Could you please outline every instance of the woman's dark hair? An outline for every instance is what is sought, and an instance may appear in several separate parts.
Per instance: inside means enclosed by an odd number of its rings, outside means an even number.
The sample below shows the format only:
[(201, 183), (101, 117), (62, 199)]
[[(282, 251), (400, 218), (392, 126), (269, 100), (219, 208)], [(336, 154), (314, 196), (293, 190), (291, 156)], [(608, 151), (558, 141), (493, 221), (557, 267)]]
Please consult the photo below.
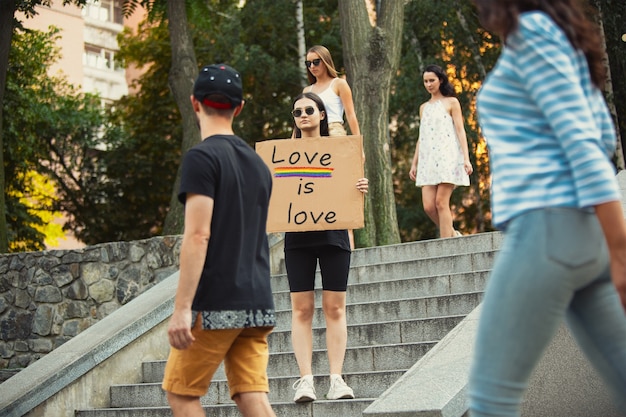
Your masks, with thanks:
[[(306, 98), (311, 100), (315, 102), (318, 109), (320, 113), (324, 112), (325, 117), (320, 120), (320, 136), (329, 136), (328, 120), (324, 104), (321, 98), (317, 94), (310, 92), (302, 93), (295, 97), (292, 104), (292, 109), (296, 102), (301, 99)], [(295, 138), (301, 138), (301, 130), (296, 126), (294, 118), (294, 122)]]
[(440, 82), (440, 86), (439, 89), (442, 94), (446, 97), (455, 97), (456, 95), (455, 91), (453, 87), (450, 83), (446, 73), (445, 73), (441, 67), (437, 65), (432, 64), (427, 66), (422, 73), (422, 77), (426, 72), (434, 73), (438, 78)]
[(599, 88), (603, 88), (606, 78), (606, 68), (603, 62), (603, 51), (599, 29), (585, 16), (580, 0), (474, 0), (478, 10), (478, 14), (482, 25), (488, 30), (500, 35), (505, 42), (508, 35), (517, 29), (519, 15), (524, 12), (533, 11), (541, 11), (545, 13), (563, 30), (573, 47), (582, 51), (586, 58), (593, 83)]

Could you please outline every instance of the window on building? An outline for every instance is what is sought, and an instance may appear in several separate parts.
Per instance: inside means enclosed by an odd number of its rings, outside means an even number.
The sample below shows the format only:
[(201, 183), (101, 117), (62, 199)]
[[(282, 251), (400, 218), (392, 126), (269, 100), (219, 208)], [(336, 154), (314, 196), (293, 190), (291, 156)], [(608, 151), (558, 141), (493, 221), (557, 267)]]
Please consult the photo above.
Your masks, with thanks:
[(82, 10), (83, 16), (100, 21), (123, 24), (122, 4), (122, 0), (89, 0)]
[(83, 56), (83, 65), (94, 68), (116, 71), (124, 69), (115, 63), (115, 52), (98, 46), (86, 44)]

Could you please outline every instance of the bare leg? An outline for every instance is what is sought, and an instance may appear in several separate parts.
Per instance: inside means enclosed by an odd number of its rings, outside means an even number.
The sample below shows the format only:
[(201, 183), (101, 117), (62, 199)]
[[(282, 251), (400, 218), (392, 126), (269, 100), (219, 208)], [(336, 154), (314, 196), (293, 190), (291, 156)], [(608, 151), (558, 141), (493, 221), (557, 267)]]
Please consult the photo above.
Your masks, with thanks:
[(352, 229), (349, 229), (348, 231), (349, 239), (350, 249), (353, 250), (354, 250), (355, 246), (354, 238), (354, 234)]
[(323, 309), (325, 317), (327, 330), (326, 331), (326, 340), (330, 370), (330, 374), (342, 374), (342, 370), (347, 344), (346, 298), (346, 292), (327, 291), (323, 291)]
[(270, 405), (267, 394), (264, 392), (248, 392), (244, 393), (240, 393), (233, 398), (239, 410), (244, 417), (274, 417), (276, 416)]
[(454, 188), (454, 184), (445, 183), (437, 185), (437, 189), (435, 203), (439, 221), (440, 237), (442, 238), (455, 237), (455, 232), (453, 226), (453, 220), (450, 205), (450, 198)]
[(437, 186), (433, 185), (422, 186), (422, 199), (424, 210), (430, 219), (434, 222), (437, 227), (439, 227), (439, 218), (436, 203), (437, 190)]
[(297, 292), (291, 293), (292, 313), (292, 333), (291, 335), (294, 351), (300, 372), (300, 376), (308, 375), (312, 374), (312, 322), (315, 308), (314, 305), (314, 291), (306, 291), (304, 292)]
[(200, 403), (199, 397), (185, 396), (167, 392), (167, 398), (174, 417), (207, 417)]

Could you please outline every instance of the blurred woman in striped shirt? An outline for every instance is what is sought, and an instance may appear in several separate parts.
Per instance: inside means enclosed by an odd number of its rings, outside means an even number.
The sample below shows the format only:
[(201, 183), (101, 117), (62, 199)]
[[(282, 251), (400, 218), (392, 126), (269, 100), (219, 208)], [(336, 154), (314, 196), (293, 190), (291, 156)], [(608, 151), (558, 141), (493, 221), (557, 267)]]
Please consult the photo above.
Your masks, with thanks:
[(626, 229), (615, 172), (611, 159), (615, 149), (616, 137), (612, 120), (601, 91), (606, 76), (599, 33), (585, 17), (578, 0), (475, 0), (483, 26), (504, 40), (504, 47), (496, 65), (485, 81), (477, 99), (480, 127), (489, 147), (492, 178), (492, 212), (494, 225), (504, 231), (504, 242), (495, 262), (485, 295), (470, 380), (470, 412), (472, 417), (493, 416), (519, 416), (519, 406), (532, 371), (563, 319), (587, 356), (613, 391), (620, 410), (626, 410)]

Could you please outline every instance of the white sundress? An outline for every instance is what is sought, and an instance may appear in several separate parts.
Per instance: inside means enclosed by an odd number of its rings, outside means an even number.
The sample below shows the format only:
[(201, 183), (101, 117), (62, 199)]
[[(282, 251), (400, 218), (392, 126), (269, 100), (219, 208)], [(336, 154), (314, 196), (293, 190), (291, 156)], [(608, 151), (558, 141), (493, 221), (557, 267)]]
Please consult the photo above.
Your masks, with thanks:
[(416, 179), (416, 186), (431, 185), (446, 183), (463, 186), (469, 186), (469, 177), (465, 171), (463, 153), (457, 136), (452, 118), (441, 100), (433, 102), (428, 102), (424, 105), (419, 132), (419, 148)]

